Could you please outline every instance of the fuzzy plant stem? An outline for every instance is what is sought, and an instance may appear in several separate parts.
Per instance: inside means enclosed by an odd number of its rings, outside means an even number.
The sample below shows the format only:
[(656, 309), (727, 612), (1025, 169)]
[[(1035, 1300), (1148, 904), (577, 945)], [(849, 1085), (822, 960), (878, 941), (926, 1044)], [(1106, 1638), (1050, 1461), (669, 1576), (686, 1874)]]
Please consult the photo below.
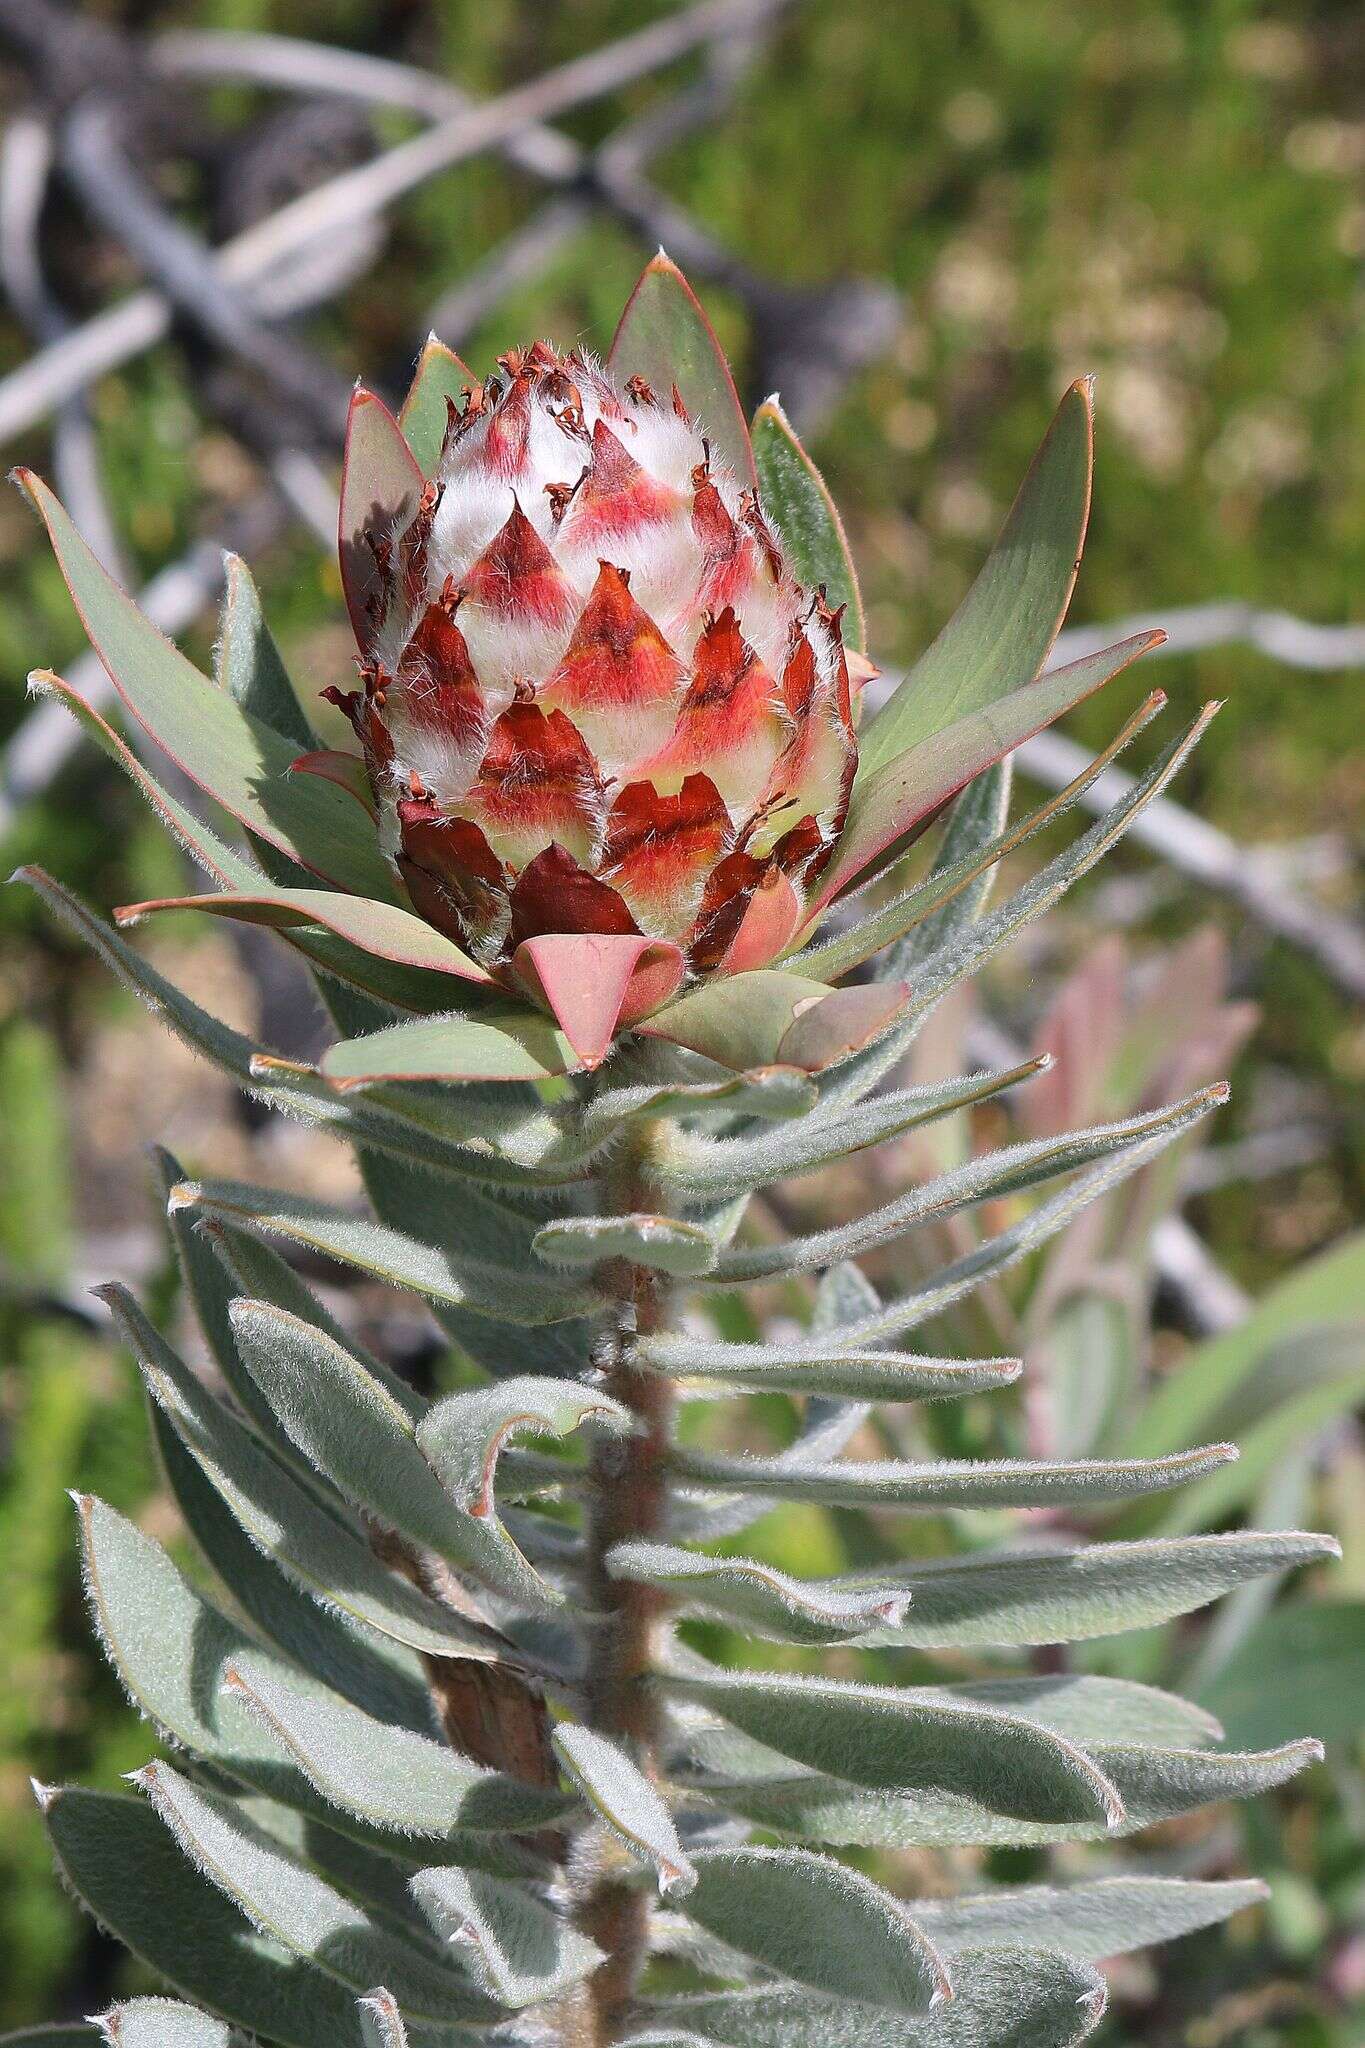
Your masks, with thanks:
[[(658, 1775), (660, 1720), (658, 1704), (644, 1681), (655, 1660), (656, 1639), (669, 1603), (656, 1589), (609, 1575), (604, 1560), (618, 1543), (659, 1536), (665, 1524), (668, 1461), (676, 1395), (670, 1379), (632, 1364), (628, 1336), (651, 1334), (662, 1328), (668, 1308), (668, 1287), (658, 1272), (620, 1260), (606, 1277), (619, 1303), (616, 1352), (605, 1390), (632, 1410), (639, 1422), (634, 1435), (601, 1437), (591, 1459), (584, 1590), (591, 1615), (585, 1698), (586, 1725), (628, 1747), (647, 1777)], [(609, 1959), (588, 1981), (570, 2039), (576, 2048), (608, 2048), (648, 1955), (650, 1892), (622, 1868), (604, 1839), (579, 1872), (576, 1922)], [(629, 1159), (618, 1161), (602, 1190), (620, 1214), (651, 1206), (644, 1164), (666, 1127), (652, 1124), (637, 1139)]]

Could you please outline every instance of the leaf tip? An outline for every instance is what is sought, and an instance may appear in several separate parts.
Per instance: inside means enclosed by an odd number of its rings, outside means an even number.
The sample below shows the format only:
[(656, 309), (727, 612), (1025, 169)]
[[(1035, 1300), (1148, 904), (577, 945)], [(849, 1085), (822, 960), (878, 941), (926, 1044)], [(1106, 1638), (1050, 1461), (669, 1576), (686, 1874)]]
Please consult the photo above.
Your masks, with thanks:
[(33, 1776), (29, 1780), (34, 1799), (41, 1813), (46, 1814), (56, 1798), (59, 1788), (54, 1785), (48, 1784)]
[(166, 1204), (167, 1214), (173, 1214), (180, 1210), (197, 1206), (202, 1199), (202, 1185), (194, 1181), (181, 1181), (171, 1188), (167, 1196)]

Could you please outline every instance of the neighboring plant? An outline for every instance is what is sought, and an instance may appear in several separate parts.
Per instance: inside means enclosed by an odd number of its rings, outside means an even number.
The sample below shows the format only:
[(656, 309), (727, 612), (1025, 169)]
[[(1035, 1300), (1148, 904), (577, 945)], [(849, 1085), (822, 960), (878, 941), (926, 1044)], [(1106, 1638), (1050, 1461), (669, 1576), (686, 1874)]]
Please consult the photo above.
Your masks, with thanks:
[[(703, 1545), (736, 1536), (778, 1502), (946, 1511), (1056, 1505), (1076, 1514), (1159, 1493), (1227, 1464), (1221, 1442), (1151, 1458), (864, 1461), (843, 1457), (873, 1406), (990, 1392), (1018, 1377), (1017, 1359), (923, 1356), (900, 1347), (915, 1330), (1036, 1249), (1192, 1128), (1225, 1089), (968, 1160), (850, 1222), (780, 1242), (741, 1230), (749, 1196), (1027, 1082), (1041, 1062), (879, 1093), (938, 1001), (1091, 867), (1186, 758), (1206, 712), (1104, 816), (996, 910), (986, 906), (995, 863), (1064, 812), (1160, 706), (1154, 696), (1070, 790), (1008, 827), (1006, 754), (1157, 641), (1153, 633), (1044, 674), (1076, 574), (1091, 489), (1090, 389), (1069, 390), (981, 576), (935, 644), (860, 731), (853, 707), (869, 669), (852, 566), (827, 492), (773, 401), (747, 427), (714, 337), (676, 269), (656, 259), (628, 305), (605, 369), (538, 344), (483, 385), (433, 341), (400, 416), (357, 394), (342, 490), (342, 572), (360, 647), (361, 689), (339, 694), (364, 755), (323, 748), (285, 677), (245, 569), (231, 563), (215, 680), (199, 675), (118, 592), (42, 483), (24, 478), (122, 703), (185, 775), (246, 828), (248, 852), (226, 844), (62, 681), (41, 677), (118, 760), (219, 889), (174, 903), (275, 926), (312, 968), (339, 1035), (314, 1069), (273, 1055), (203, 1013), (59, 884), (33, 871), (40, 893), (184, 1039), (262, 1099), (353, 1146), (374, 1215), (161, 1167), (176, 1250), (223, 1388), (206, 1386), (122, 1288), (103, 1292), (143, 1371), (169, 1484), (220, 1591), (205, 1595), (151, 1538), (94, 1498), (79, 1500), (88, 1594), (103, 1644), (137, 1706), (184, 1755), (137, 1772), (135, 1796), (46, 1788), (39, 1794), (61, 1872), (97, 1918), (197, 2007), (138, 2000), (107, 2022), (127, 2048), (222, 2041), (226, 2023), (295, 2048), (449, 2039), (518, 2042), (1059, 2048), (1088, 2034), (1105, 2006), (1096, 1960), (1223, 1918), (1262, 1888), (1140, 1875), (904, 1904), (828, 1849), (1101, 1840), (1283, 1781), (1320, 1753), (1316, 1742), (1228, 1755), (1208, 1714), (1171, 1695), (1106, 1677), (1009, 1675), (926, 1687), (717, 1666), (678, 1627), (699, 1616), (798, 1649), (1012, 1651), (1147, 1626), (1336, 1547), (1326, 1537), (1256, 1534), (999, 1550), (811, 1583)], [(269, 1238), (420, 1293), (481, 1381), (431, 1404), (335, 1323)], [(850, 1261), (924, 1224), (1058, 1180), (1059, 1189), (887, 1304)], [(730, 1342), (681, 1317), (677, 1282), (708, 1290), (820, 1272), (808, 1331), (778, 1342)], [(798, 1440), (776, 1455), (718, 1455), (676, 1428), (679, 1401), (778, 1392), (805, 1401)], [(952, 802), (930, 874), (906, 848)]]

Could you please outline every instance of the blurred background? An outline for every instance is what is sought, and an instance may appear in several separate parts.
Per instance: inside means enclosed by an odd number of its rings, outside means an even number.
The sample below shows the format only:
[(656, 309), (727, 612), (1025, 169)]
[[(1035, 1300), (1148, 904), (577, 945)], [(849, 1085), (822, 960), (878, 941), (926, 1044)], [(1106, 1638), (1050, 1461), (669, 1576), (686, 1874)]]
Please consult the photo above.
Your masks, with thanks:
[[(661, 240), (699, 288), (753, 401), (779, 388), (844, 509), (883, 666), (901, 667), (944, 621), (980, 561), (1065, 383), (1098, 374), (1096, 506), (1067, 651), (1092, 629), (1165, 624), (1171, 647), (1020, 756), (1016, 812), (1066, 781), (1158, 682), (1174, 708), (1136, 747), (1140, 765), (1210, 695), (1228, 703), (1168, 802), (915, 1051), (922, 1072), (1035, 1044), (1065, 1053), (1056, 1076), (945, 1140), (884, 1148), (863, 1171), (900, 1182), (952, 1147), (1124, 1113), (1230, 1072), (1235, 1092), (1205, 1148), (1135, 1185), (935, 1338), (1025, 1354), (1027, 1391), (916, 1419), (921, 1440), (951, 1451), (1164, 1449), (1234, 1433), (1243, 1461), (1181, 1494), (1109, 1516), (1106, 1535), (1306, 1525), (1339, 1533), (1347, 1562), (1280, 1588), (1255, 1586), (1190, 1622), (1074, 1648), (1076, 1666), (1175, 1684), (1219, 1714), (1235, 1747), (1321, 1734), (1326, 1764), (1248, 1810), (1211, 1809), (1142, 1841), (1145, 1868), (1268, 1877), (1271, 1903), (1115, 1974), (1107, 2043), (1351, 2048), (1365, 2017), (1365, 1785), (1358, 1704), (1365, 1695), (1365, 1241), (1360, 1236), (1365, 941), (1350, 916), (1365, 760), (1359, 747), (1365, 555), (1365, 17), (1355, 0), (1129, 0), (1118, 9), (1071, 0), (716, 0), (696, 9), (620, 0), (2, 0), (0, 38), (0, 444), (50, 477), (114, 572), (206, 663), (225, 546), (251, 556), (281, 648), (308, 702), (351, 661), (329, 531), (346, 392), (357, 373), (393, 397), (431, 327), (477, 367), (540, 332), (604, 348), (635, 273)], [(0, 894), (6, 970), (0, 1001), (0, 1559), (5, 1647), (0, 1702), (0, 2026), (93, 2012), (139, 1979), (60, 1893), (33, 1810), (28, 1775), (111, 1784), (149, 1748), (86, 1631), (67, 1486), (93, 1490), (176, 1542), (133, 1378), (86, 1289), (117, 1275), (178, 1315), (145, 1146), (156, 1138), (194, 1168), (338, 1193), (339, 1158), (322, 1138), (261, 1122), (136, 1007), (21, 888)], [(58, 574), (19, 496), (0, 496), (0, 820), (6, 868), (38, 861), (98, 906), (175, 892), (182, 858), (64, 714), (27, 703), (27, 670), (49, 663), (99, 689)], [(145, 941), (205, 1007), (289, 1052), (317, 1029), (304, 988), (267, 947), (174, 919)], [(791, 1509), (764, 1521), (745, 1546), (800, 1571), (1000, 1540), (1001, 1518), (856, 1520)], [(459, 1373), (418, 1312), (320, 1273), (335, 1309), (430, 1385)], [(1032, 1875), (1040, 1855), (889, 1859), (903, 1891)], [(837, 1214), (848, 1190), (819, 1179), (778, 1198), (781, 1218)], [(791, 1433), (790, 1402), (750, 1403), (749, 1441)], [(914, 1243), (878, 1265), (888, 1290), (914, 1279)], [(1012, 864), (1016, 882), (1065, 840), (1047, 833)], [(1072, 1850), (1062, 1871), (1103, 1868), (1104, 1851)]]

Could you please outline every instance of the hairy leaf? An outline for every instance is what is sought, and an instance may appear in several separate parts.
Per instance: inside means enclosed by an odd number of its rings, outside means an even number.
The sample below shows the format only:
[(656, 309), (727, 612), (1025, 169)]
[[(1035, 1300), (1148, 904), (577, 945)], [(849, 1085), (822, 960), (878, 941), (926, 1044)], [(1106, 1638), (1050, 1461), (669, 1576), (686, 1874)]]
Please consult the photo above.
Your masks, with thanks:
[(98, 2017), (98, 2026), (110, 2048), (227, 2048), (231, 2038), (228, 2026), (216, 2017), (176, 2000), (152, 1996), (130, 2000), (114, 2006)]
[(1074, 1172), (1152, 1136), (1182, 1131), (1227, 1099), (1227, 1086), (1219, 1084), (1161, 1110), (1061, 1136), (1025, 1141), (978, 1158), (909, 1190), (860, 1219), (773, 1246), (742, 1248), (722, 1255), (713, 1274), (714, 1284), (727, 1284), (818, 1267), (859, 1255), (889, 1242), (922, 1223), (952, 1215), (968, 1207), (1023, 1191), (1059, 1175)]
[(699, 1851), (695, 1858), (697, 1882), (686, 1903), (685, 1913), (723, 1941), (776, 1973), (834, 1997), (872, 2004), (898, 2014), (923, 2013), (950, 1995), (948, 1973), (918, 1925), (891, 1895), (865, 1877), (830, 1859), (804, 1851), (749, 1847)]
[(1095, 1744), (1088, 1757), (1120, 1795), (1126, 1816), (1110, 1829), (1104, 1821), (1040, 1822), (1005, 1817), (978, 1800), (930, 1791), (891, 1792), (849, 1788), (835, 1777), (808, 1772), (787, 1779), (713, 1778), (692, 1781), (714, 1803), (776, 1833), (832, 1844), (875, 1847), (953, 1846), (960, 1845), (1022, 1846), (1132, 1834), (1212, 1803), (1256, 1796), (1283, 1783), (1322, 1757), (1322, 1744), (1305, 1740), (1265, 1752), (1240, 1754)]
[(203, 1388), (122, 1289), (100, 1289), (140, 1364), (149, 1391), (185, 1446), (255, 1544), (312, 1597), (413, 1648), (430, 1652), (496, 1659), (497, 1640), (490, 1631), (459, 1616), (385, 1568), (359, 1536), (325, 1508), (262, 1449), (250, 1432)]
[(1052, 1062), (1046, 1057), (1029, 1061), (1007, 1071), (979, 1074), (889, 1093), (832, 1114), (806, 1116), (798, 1122), (736, 1137), (708, 1138), (698, 1134), (680, 1134), (653, 1166), (659, 1184), (686, 1200), (735, 1194), (810, 1172), (955, 1112), (976, 1106), (1045, 1070)]
[(584, 1726), (562, 1721), (552, 1732), (552, 1744), (566, 1772), (607, 1827), (633, 1857), (650, 1865), (657, 1873), (660, 1892), (665, 1896), (683, 1896), (696, 1882), (696, 1873), (681, 1845), (670, 1813), (656, 1788), (618, 1744)]
[(948, 1955), (968, 1947), (1051, 1948), (1087, 1961), (1102, 1960), (1210, 1926), (1268, 1897), (1267, 1889), (1260, 1881), (1202, 1882), (1179, 1878), (1121, 1877), (1055, 1887), (1045, 1885), (998, 1889), (983, 1895), (916, 1901), (915, 1917), (926, 1934)]
[(1010, 1549), (856, 1571), (829, 1583), (832, 1592), (906, 1591), (909, 1609), (894, 1629), (878, 1631), (874, 1640), (925, 1649), (1001, 1647), (1087, 1640), (1165, 1621), (1208, 1603), (1238, 1585), (1318, 1559), (1339, 1555), (1339, 1547), (1331, 1537), (1249, 1531), (1191, 1538), (1068, 1546), (1042, 1550)]
[(1002, 1815), (1042, 1822), (1084, 1821), (1116, 1826), (1124, 1819), (1123, 1800), (1082, 1750), (1027, 1718), (1003, 1712), (931, 1699), (922, 1694), (827, 1679), (734, 1672), (703, 1676), (672, 1674), (657, 1681), (669, 1696), (696, 1701), (718, 1713), (746, 1733), (813, 1770), (828, 1772), (868, 1788), (925, 1788), (969, 1798)]
[(770, 1344), (738, 1344), (716, 1339), (661, 1333), (639, 1339), (631, 1355), (658, 1372), (710, 1383), (709, 1392), (782, 1390), (794, 1393), (877, 1401), (954, 1398), (1010, 1385), (1023, 1370), (1018, 1359), (968, 1360), (924, 1357), (898, 1351), (846, 1350), (798, 1339)]
[(475, 1518), (489, 1518), (495, 1514), (494, 1484), (500, 1455), (514, 1435), (526, 1433), (564, 1437), (587, 1423), (617, 1435), (636, 1426), (631, 1411), (616, 1399), (589, 1386), (543, 1377), (519, 1377), (447, 1397), (431, 1409), (416, 1432), (419, 1448), (445, 1491), (464, 1513)]
[(743, 1557), (711, 1557), (667, 1544), (637, 1541), (618, 1544), (606, 1554), (606, 1569), (615, 1578), (657, 1587), (675, 1597), (687, 1611), (699, 1611), (725, 1620), (772, 1640), (826, 1645), (865, 1635), (878, 1627), (898, 1629), (910, 1600), (908, 1594), (870, 1588), (845, 1592), (830, 1585), (800, 1581), (764, 1563)]
[(677, 1277), (695, 1277), (712, 1269), (717, 1259), (717, 1246), (711, 1235), (697, 1224), (654, 1214), (624, 1214), (600, 1217), (570, 1217), (553, 1221), (541, 1227), (533, 1241), (533, 1250), (547, 1265), (563, 1267), (591, 1266), (606, 1261), (620, 1259)]
[(444, 1744), (409, 1730), (387, 1726), (340, 1699), (316, 1697), (283, 1683), (277, 1672), (249, 1651), (231, 1656), (225, 1671), (225, 1692), (263, 1727), (326, 1801), (379, 1827), (412, 1834), (442, 1836), (458, 1830), (501, 1833), (536, 1829), (562, 1816), (572, 1804), (562, 1796), (484, 1768)]
[(413, 1895), (438, 1934), (443, 1936), (490, 1997), (513, 2008), (536, 2004), (558, 1994), (593, 1971), (603, 1959), (601, 1949), (526, 1891), (477, 1872), (440, 1867), (419, 1872), (412, 1882)]
[(45, 1788), (39, 1802), (62, 1876), (102, 1926), (176, 1991), (251, 2033), (291, 2048), (364, 2048), (352, 2001), (341, 1986), (284, 1944), (258, 1934), (209, 1878), (189, 1863), (146, 1803), (128, 1797), (73, 1788)]
[(889, 2018), (884, 2010), (848, 1999), (835, 2000), (767, 1985), (744, 1991), (714, 1992), (658, 2002), (646, 2010), (656, 2023), (683, 2026), (727, 2048), (1074, 2048), (1098, 2023), (1105, 2009), (1104, 1982), (1088, 1966), (1054, 1953), (1026, 1951), (1000, 1953), (985, 1949), (962, 1951), (952, 1964), (953, 1996), (924, 2015)]
[(673, 1453), (674, 1470), (690, 1481), (764, 1494), (774, 1499), (806, 1500), (828, 1506), (922, 1508), (1053, 1505), (1081, 1505), (1126, 1499), (1178, 1486), (1236, 1458), (1234, 1445), (1213, 1445), (1155, 1460), (997, 1461), (943, 1460), (925, 1463), (856, 1461), (794, 1467), (779, 1457), (729, 1457), (685, 1450)]
[(490, 2016), (488, 2006), (421, 1941), (375, 1919), (273, 1843), (238, 1812), (232, 1802), (195, 1785), (163, 1762), (136, 1772), (135, 1781), (185, 1855), (262, 1932), (354, 1992), (363, 1992), (378, 1980), (390, 1985), (406, 2013), (430, 2026), (446, 2029)]
[(393, 1284), (483, 1314), (532, 1325), (582, 1313), (596, 1305), (596, 1297), (586, 1289), (570, 1290), (562, 1281), (461, 1254), (458, 1250), (422, 1242), (342, 1210), (292, 1193), (229, 1182), (182, 1183), (172, 1194), (171, 1206), (188, 1208), (217, 1221), (253, 1227), (280, 1236)]
[(398, 1532), (535, 1612), (561, 1607), (564, 1599), (536, 1573), (494, 1516), (477, 1517), (453, 1503), (418, 1446), (417, 1419), (369, 1374), (352, 1352), (299, 1318), (260, 1302), (240, 1301), (232, 1305), (231, 1320), (243, 1358), (274, 1418), (293, 1444), (355, 1504)]

